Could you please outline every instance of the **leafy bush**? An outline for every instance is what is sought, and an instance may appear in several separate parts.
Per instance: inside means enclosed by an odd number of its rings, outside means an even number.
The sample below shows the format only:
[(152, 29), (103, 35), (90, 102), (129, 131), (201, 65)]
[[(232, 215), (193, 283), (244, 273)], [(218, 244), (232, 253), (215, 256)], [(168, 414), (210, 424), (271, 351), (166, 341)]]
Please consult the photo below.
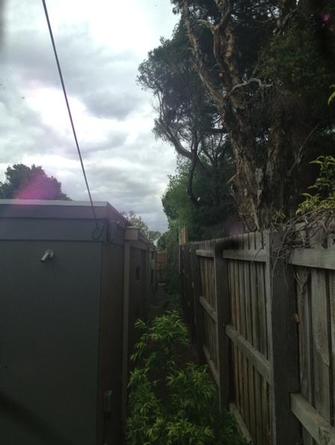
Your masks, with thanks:
[(308, 193), (302, 194), (305, 198), (299, 207), (297, 213), (302, 214), (317, 212), (328, 211), (335, 212), (335, 158), (332, 156), (321, 156), (311, 163), (318, 165), (320, 169), (319, 177), (316, 180), (316, 182), (308, 188), (315, 193)]
[(329, 86), (335, 78), (331, 68), (325, 62), (323, 53), (320, 50), (320, 46), (314, 21), (298, 14), (295, 19), (288, 26), (284, 33), (279, 33), (272, 38), (270, 43), (263, 52), (260, 65), (258, 69), (261, 76), (267, 79), (276, 80), (282, 83), (284, 87), (298, 94), (310, 95), (317, 100), (321, 99), (322, 107), (326, 102)]
[(185, 357), (189, 355), (190, 344), (186, 328), (177, 312), (171, 311), (153, 320), (151, 324), (147, 324), (141, 321), (137, 322), (137, 327), (142, 334), (132, 357), (137, 366), (131, 375), (129, 386), (129, 411), (127, 436), (129, 445), (207, 445), (211, 444), (232, 445), (241, 445), (242, 441), (237, 434), (236, 427), (231, 417), (219, 414), (216, 388), (208, 373), (206, 366), (202, 366), (187, 362)]
[(189, 342), (187, 329), (183, 323), (179, 315), (176, 311), (170, 311), (163, 315), (154, 319), (150, 325), (140, 320), (136, 324), (136, 328), (140, 331), (141, 336), (135, 347), (135, 351), (131, 358), (137, 365), (151, 372), (158, 371), (163, 364), (166, 370), (174, 369), (178, 360), (178, 356), (183, 353)]

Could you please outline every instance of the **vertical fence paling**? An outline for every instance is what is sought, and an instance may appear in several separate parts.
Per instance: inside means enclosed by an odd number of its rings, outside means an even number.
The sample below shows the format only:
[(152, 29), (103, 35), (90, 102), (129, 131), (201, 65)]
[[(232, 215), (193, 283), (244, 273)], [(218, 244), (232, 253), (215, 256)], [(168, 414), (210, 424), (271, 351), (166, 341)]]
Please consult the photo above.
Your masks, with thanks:
[(278, 251), (281, 241), (279, 235), (266, 232), (266, 239), (266, 290), (268, 301), (268, 310), (267, 315), (269, 339), (270, 337), (269, 350), (272, 371), (271, 392), (271, 419), (274, 444), (279, 445), (300, 443), (300, 426), (290, 408), (290, 394), (299, 391), (298, 366), (298, 342), (296, 321), (294, 316), (296, 312), (295, 289), (293, 271), (284, 260), (279, 257)]
[(327, 249), (319, 247), (312, 249), (298, 249), (291, 255), (291, 261), (296, 277), (297, 313), (299, 337), (300, 387), (300, 393), (291, 395), (292, 409), (300, 421), (303, 427), (303, 445), (325, 444), (335, 444), (334, 411), (335, 399), (334, 388), (335, 376), (334, 372), (335, 366), (335, 313), (334, 309), (335, 301), (335, 249), (334, 240), (329, 236)]
[[(335, 445), (334, 415), (335, 397), (334, 393), (335, 301), (335, 252), (333, 243), (328, 244), (332, 250), (318, 250), (319, 259), (312, 248), (293, 251), (289, 264), (278, 256), (281, 239), (277, 233), (264, 232), (231, 237), (226, 239), (192, 243), (182, 246), (182, 262), (189, 265), (187, 276), (182, 274), (185, 304), (184, 310), (191, 310), (190, 325), (199, 350), (204, 356), (218, 387), (221, 407), (229, 407), (233, 411), (246, 435), (257, 445), (285, 445), (301, 443), (308, 445), (315, 443), (326, 445)], [(302, 436), (300, 423), (303, 427)]]
[(243, 423), (243, 429), (248, 431), (249, 438), (259, 444), (271, 444), (270, 409), (269, 393), (271, 378), (271, 369), (268, 357), (269, 343), (267, 321), (267, 306), (265, 282), (266, 260), (266, 252), (264, 248), (263, 237), (257, 234), (253, 234), (233, 238), (225, 242), (223, 246), (222, 256), (228, 264), (229, 277), (228, 284), (231, 313), (230, 322), (226, 329), (226, 333), (231, 342), (234, 392), (231, 398), (231, 409)]

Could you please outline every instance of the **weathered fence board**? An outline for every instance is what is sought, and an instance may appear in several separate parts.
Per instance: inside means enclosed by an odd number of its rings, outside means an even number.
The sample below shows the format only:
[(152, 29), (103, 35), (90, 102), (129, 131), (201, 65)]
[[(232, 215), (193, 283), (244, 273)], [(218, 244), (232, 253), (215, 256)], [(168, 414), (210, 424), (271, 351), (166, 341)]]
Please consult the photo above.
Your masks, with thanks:
[(312, 270), (311, 277), (311, 302), (312, 320), (313, 342), (312, 347), (314, 371), (314, 396), (315, 406), (318, 411), (326, 420), (330, 421), (330, 375), (329, 371), (330, 367), (329, 352), (327, 297), (326, 281), (325, 272), (318, 270)]
[(293, 394), (291, 397), (291, 404), (292, 410), (306, 430), (308, 431), (318, 444), (327, 445), (335, 445), (335, 429), (320, 415), (318, 411), (311, 406), (300, 394)]
[(329, 280), (329, 304), (330, 332), (331, 330), (330, 338), (331, 346), (330, 350), (331, 356), (331, 364), (332, 364), (331, 368), (332, 372), (331, 377), (331, 393), (332, 397), (331, 402), (332, 404), (331, 423), (335, 427), (335, 271), (329, 272), (328, 278)]
[(269, 361), (258, 351), (241, 335), (231, 326), (227, 326), (226, 333), (233, 343), (243, 354), (266, 380), (270, 383), (271, 377), (271, 369)]
[[(333, 444), (335, 405), (335, 250), (333, 239), (328, 244), (328, 249), (316, 244), (313, 248), (296, 249), (291, 253), (288, 263), (279, 257), (277, 251), (281, 242), (279, 234), (265, 232), (240, 235), (224, 239), (192, 243), (181, 247), (183, 263), (192, 264), (188, 277), (185, 266), (182, 275), (185, 302), (192, 308), (192, 324), (195, 338), (218, 386), (222, 407), (231, 407), (243, 429), (256, 445), (287, 445), (299, 443), (306, 445), (322, 444), (327, 445)], [(191, 280), (192, 286), (188, 286), (187, 280)]]
[[(312, 317), (311, 319), (310, 294), (309, 290), (310, 286), (310, 271), (303, 268), (297, 268), (295, 272), (296, 274), (297, 315), (299, 331), (300, 371), (300, 390), (303, 397), (311, 404), (313, 403), (312, 376), (312, 354), (310, 346), (312, 333), (311, 329)], [(305, 445), (312, 445), (314, 441), (305, 428), (303, 428), (303, 439)]]

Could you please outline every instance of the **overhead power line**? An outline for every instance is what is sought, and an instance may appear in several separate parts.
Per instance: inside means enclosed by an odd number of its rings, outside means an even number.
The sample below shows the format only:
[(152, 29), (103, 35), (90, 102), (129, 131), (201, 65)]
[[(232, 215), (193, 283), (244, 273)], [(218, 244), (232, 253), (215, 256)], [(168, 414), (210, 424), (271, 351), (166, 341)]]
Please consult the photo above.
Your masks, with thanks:
[(63, 75), (58, 55), (54, 37), (50, 20), (46, 3), (46, 0), (42, 0), (44, 10), (49, 32), (54, 54), (61, 83), (62, 88), (70, 121), (74, 139), (80, 162), (83, 175), (87, 190), (88, 195), (92, 210), (93, 215), (98, 229), (97, 217), (89, 185), (82, 156), (80, 148), (70, 106), (68, 98)]

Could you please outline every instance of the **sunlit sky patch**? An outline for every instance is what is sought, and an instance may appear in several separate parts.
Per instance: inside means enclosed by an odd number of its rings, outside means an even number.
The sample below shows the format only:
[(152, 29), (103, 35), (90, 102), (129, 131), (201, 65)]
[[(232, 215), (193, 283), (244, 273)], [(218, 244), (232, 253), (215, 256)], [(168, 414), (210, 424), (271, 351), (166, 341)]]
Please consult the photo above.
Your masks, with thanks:
[[(48, 5), (72, 109), (94, 199), (110, 201), (118, 210), (127, 211), (132, 210), (141, 215), (151, 228), (162, 231), (166, 229), (166, 219), (162, 211), (160, 198), (167, 184), (167, 175), (173, 173), (175, 166), (175, 157), (172, 147), (154, 138), (152, 131), (154, 115), (152, 96), (147, 92), (143, 92), (136, 83), (138, 65), (159, 42), (160, 36), (169, 37), (177, 19), (172, 13), (169, 0), (125, 0), (117, 2), (110, 0), (48, 0)], [(74, 144), (52, 52), (41, 0), (7, 0), (5, 13), (6, 27), (1, 53), (0, 96), (0, 181), (7, 166), (14, 163), (36, 164), (42, 166), (48, 174), (56, 176), (63, 183), (63, 191), (73, 199), (86, 200), (87, 196)]]

